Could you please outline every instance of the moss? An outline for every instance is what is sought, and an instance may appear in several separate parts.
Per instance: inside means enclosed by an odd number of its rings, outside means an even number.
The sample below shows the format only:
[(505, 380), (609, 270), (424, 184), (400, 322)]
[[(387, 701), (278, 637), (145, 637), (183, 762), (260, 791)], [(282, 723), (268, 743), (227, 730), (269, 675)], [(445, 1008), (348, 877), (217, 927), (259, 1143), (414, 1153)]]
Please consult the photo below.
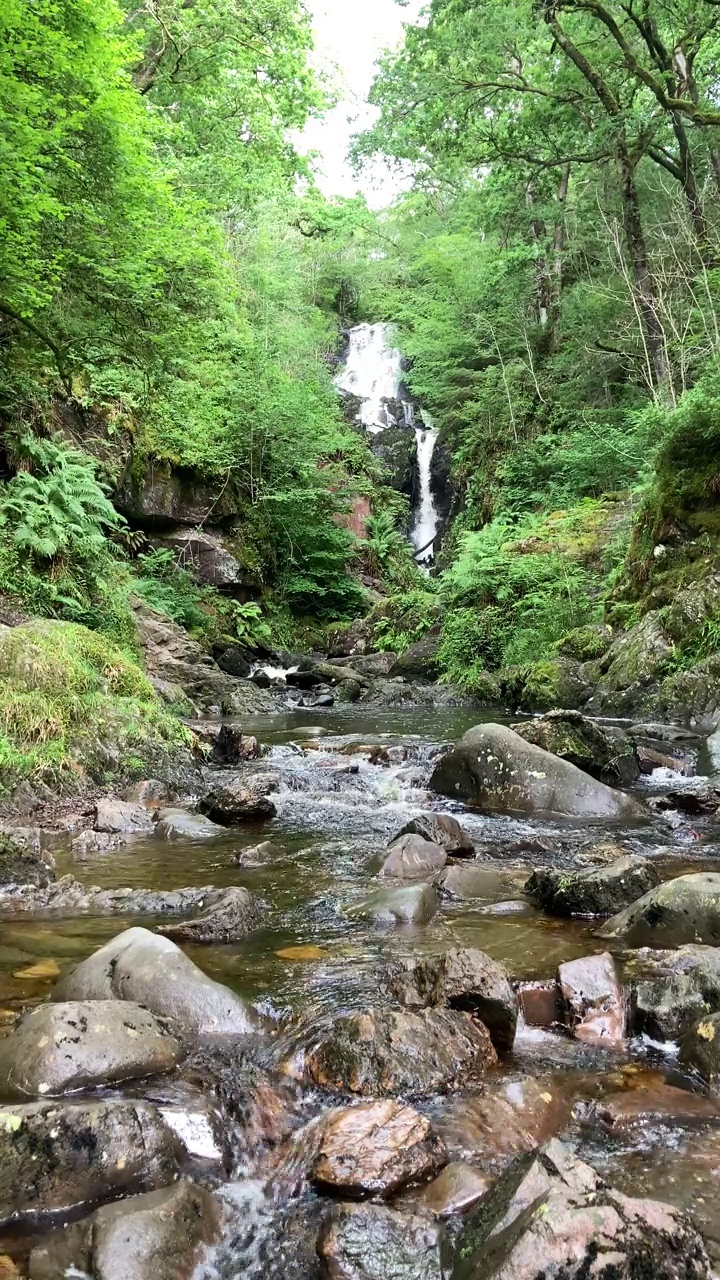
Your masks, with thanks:
[(567, 633), (557, 644), (558, 653), (584, 662), (601, 657), (606, 653), (612, 642), (612, 628), (606, 624), (581, 626)]

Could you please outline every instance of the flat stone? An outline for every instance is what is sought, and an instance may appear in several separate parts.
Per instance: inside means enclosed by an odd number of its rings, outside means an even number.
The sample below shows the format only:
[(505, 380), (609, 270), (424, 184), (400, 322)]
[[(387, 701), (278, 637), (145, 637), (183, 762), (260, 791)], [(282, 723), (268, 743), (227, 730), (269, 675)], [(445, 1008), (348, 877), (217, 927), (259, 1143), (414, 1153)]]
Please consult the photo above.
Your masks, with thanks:
[(419, 815), (404, 825), (393, 839), (394, 841), (405, 835), (414, 834), (445, 849), (448, 855), (455, 857), (472, 857), (474, 850), (473, 840), (452, 815), (429, 812)]
[(621, 1045), (625, 1037), (625, 1011), (623, 995), (612, 958), (608, 952), (564, 963), (558, 968), (558, 980), (566, 1011), (566, 1020), (576, 1038), (589, 1043), (606, 1045), (610, 1047)]
[(514, 1158), (551, 1139), (567, 1125), (572, 1116), (572, 1094), (553, 1079), (528, 1076), (508, 1078), (489, 1078), (482, 1093), (460, 1094), (447, 1100), (435, 1120), (436, 1127), (452, 1159), (478, 1160), (495, 1172), (505, 1167)]
[(513, 1045), (517, 1021), (518, 1005), (506, 968), (477, 948), (451, 949), (436, 956), (424, 956), (399, 959), (384, 974), (384, 984), (391, 996), (406, 1008), (417, 1009), (443, 1005), (474, 1014), (487, 1027), (496, 1050), (509, 1051)]
[(170, 842), (180, 839), (195, 840), (202, 840), (215, 838), (226, 834), (226, 829), (203, 815), (178, 808), (162, 808), (154, 832), (157, 838)]
[(499, 897), (504, 897), (512, 887), (512, 882), (508, 873), (480, 864), (467, 863), (460, 865), (448, 866), (438, 875), (436, 883), (443, 896), (462, 901), (476, 899), (489, 900)]
[(8, 1036), (0, 1040), (0, 1077), (4, 1097), (21, 1100), (33, 1097), (56, 1096), (69, 1092), (157, 1074), (171, 1070), (184, 1054), (180, 1042), (145, 1009), (134, 1004), (110, 1001), (45, 1003), (26, 1012)]
[(380, 877), (384, 877), (409, 880), (428, 878), (444, 867), (447, 861), (447, 852), (440, 846), (426, 840), (419, 835), (409, 834), (398, 837), (391, 846), (379, 872)]
[(550, 979), (549, 981), (521, 982), (517, 989), (519, 1007), (526, 1025), (532, 1027), (550, 1028), (562, 1022), (562, 1014), (560, 990), (556, 982)]
[(355, 918), (370, 919), (381, 925), (426, 924), (435, 914), (439, 905), (437, 894), (431, 885), (419, 884), (393, 890), (387, 890), (374, 895), (348, 909), (347, 915)]
[(247, 889), (240, 887), (230, 887), (224, 891), (222, 901), (211, 906), (199, 916), (186, 921), (180, 921), (159, 927), (158, 932), (172, 939), (191, 943), (220, 945), (241, 941), (251, 933), (258, 924), (261, 914), (259, 902)]
[(111, 833), (150, 833), (154, 826), (153, 817), (144, 804), (130, 802), (110, 797), (96, 801), (95, 831)]
[(244, 1002), (229, 989), (209, 978), (170, 940), (141, 928), (132, 928), (120, 934), (79, 965), (53, 989), (53, 1001), (119, 999), (141, 1004), (157, 1016), (171, 1018), (181, 1036), (232, 1034), (244, 1034), (257, 1028), (257, 1020)]
[(655, 1084), (651, 1087), (634, 1089), (612, 1094), (592, 1104), (587, 1117), (596, 1120), (615, 1132), (621, 1133), (665, 1122), (688, 1124), (703, 1124), (717, 1120), (720, 1115), (720, 1106), (710, 1098), (665, 1084)]
[(338, 1015), (319, 1031), (312, 1044), (305, 1052), (304, 1076), (318, 1086), (366, 1096), (424, 1095), (473, 1083), (497, 1062), (497, 1056), (486, 1028), (466, 1013), (433, 1008), (415, 1012), (374, 1008), (364, 1012)]
[(28, 1215), (77, 1207), (134, 1191), (153, 1190), (174, 1182), (178, 1174), (176, 1140), (154, 1107), (138, 1101), (110, 1100), (94, 1102), (38, 1102), (4, 1107), (0, 1113), (0, 1222), (14, 1215)]
[(206, 1191), (182, 1179), (173, 1186), (104, 1206), (86, 1218), (66, 1226), (32, 1251), (29, 1262), (29, 1280), (64, 1280), (69, 1275), (92, 1275), (107, 1280), (188, 1280), (200, 1259), (202, 1247), (212, 1243), (218, 1237), (221, 1209), (219, 1202)]
[(388, 1099), (348, 1107), (331, 1113), (326, 1121), (318, 1155), (312, 1169), (312, 1179), (317, 1185), (352, 1197), (375, 1194), (388, 1196), (410, 1181), (429, 1177), (443, 1164), (445, 1157), (443, 1144), (434, 1133), (427, 1118), (405, 1104)]
[(317, 1246), (324, 1280), (443, 1280), (444, 1273), (441, 1262), (442, 1230), (431, 1218), (401, 1213), (382, 1205), (369, 1204), (339, 1205), (333, 1209), (321, 1233)]

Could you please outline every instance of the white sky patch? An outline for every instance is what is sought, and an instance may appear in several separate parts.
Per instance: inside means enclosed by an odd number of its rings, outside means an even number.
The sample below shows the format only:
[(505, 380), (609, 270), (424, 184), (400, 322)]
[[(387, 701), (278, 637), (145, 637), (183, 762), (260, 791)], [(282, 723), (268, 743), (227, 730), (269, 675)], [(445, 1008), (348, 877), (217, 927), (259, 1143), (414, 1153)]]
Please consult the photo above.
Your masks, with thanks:
[(404, 184), (386, 165), (376, 163), (373, 169), (356, 178), (348, 162), (347, 155), (352, 135), (373, 123), (377, 113), (367, 102), (376, 60), (385, 49), (397, 47), (402, 40), (403, 25), (417, 20), (424, 0), (412, 0), (399, 4), (394, 0), (359, 0), (358, 4), (344, 0), (309, 0), (315, 35), (314, 64), (340, 91), (340, 102), (322, 120), (309, 122), (299, 139), (302, 150), (318, 152), (316, 165), (318, 186), (328, 196), (352, 196), (360, 190), (375, 209), (389, 204)]

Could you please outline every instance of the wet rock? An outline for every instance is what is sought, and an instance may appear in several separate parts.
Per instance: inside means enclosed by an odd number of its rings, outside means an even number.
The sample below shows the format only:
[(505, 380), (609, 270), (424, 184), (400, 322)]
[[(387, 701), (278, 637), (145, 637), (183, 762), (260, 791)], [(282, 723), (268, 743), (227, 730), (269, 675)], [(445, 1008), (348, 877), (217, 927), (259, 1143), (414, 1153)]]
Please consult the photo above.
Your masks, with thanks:
[(442, 1229), (429, 1218), (401, 1213), (381, 1205), (370, 1204), (354, 1205), (338, 1205), (331, 1213), (319, 1237), (318, 1246), (323, 1280), (442, 1280), (443, 1273), (441, 1262)]
[(630, 797), (612, 790), (567, 762), (527, 742), (512, 730), (500, 725), (484, 724), (469, 730), (452, 751), (442, 758), (434, 770), (429, 784), (432, 791), (451, 796), (488, 812), (544, 812), (577, 817), (633, 820), (645, 816), (642, 807)]
[(559, 987), (555, 981), (532, 981), (520, 983), (517, 989), (518, 1004), (526, 1025), (530, 1027), (539, 1027), (548, 1029), (562, 1022), (563, 1014)]
[(49, 854), (30, 850), (14, 840), (6, 834), (0, 833), (0, 885), (24, 885), (40, 887), (47, 887), (55, 880), (54, 861)]
[(214, 738), (212, 749), (212, 761), (217, 764), (229, 766), (252, 760), (260, 759), (264, 753), (261, 745), (256, 736), (243, 734), (238, 726), (225, 723), (220, 726), (218, 734)]
[(599, 931), (600, 936), (607, 938), (623, 937), (629, 946), (651, 945), (657, 947), (673, 946), (695, 942), (716, 945), (720, 944), (720, 873), (698, 872), (682, 876), (662, 884), (610, 919)]
[(288, 671), (285, 678), (288, 686), (305, 690), (310, 690), (324, 683), (323, 679), (316, 671), (310, 670), (300, 670), (296, 671)]
[(509, 1079), (490, 1079), (483, 1093), (460, 1094), (447, 1100), (434, 1122), (452, 1158), (482, 1161), (483, 1170), (496, 1172), (505, 1168), (512, 1159), (535, 1148), (539, 1144), (546, 1142), (566, 1126), (571, 1117), (571, 1098), (556, 1080), (538, 1079), (531, 1077), (513, 1077)]
[(673, 952), (656, 952), (651, 955), (656, 976), (637, 983), (634, 993), (634, 1029), (659, 1041), (677, 1042), (700, 1021), (709, 1015), (720, 1011), (720, 949), (712, 946), (686, 945)]
[(141, 928), (132, 928), (120, 934), (79, 965), (53, 989), (53, 1001), (118, 999), (141, 1004), (157, 1016), (172, 1019), (181, 1035), (243, 1034), (252, 1030), (256, 1022), (243, 1001), (227, 988), (209, 978), (170, 940)]
[(716, 814), (720, 806), (720, 788), (702, 778), (692, 780), (679, 788), (670, 790), (661, 796), (653, 797), (653, 807), (660, 811), (673, 809), (691, 816)]
[(130, 888), (108, 889), (83, 884), (68, 875), (44, 888), (32, 886), (0, 886), (0, 909), (37, 914), (49, 912), (153, 916), (179, 916), (188, 915), (205, 907), (220, 904), (226, 891), (213, 886), (189, 887), (168, 891)]
[(223, 1119), (223, 1132), (232, 1148), (232, 1164), (237, 1162), (238, 1129), (241, 1135), (242, 1154), (256, 1158), (260, 1151), (279, 1144), (298, 1126), (294, 1108), (295, 1091), (276, 1081), (257, 1063), (250, 1048), (239, 1044), (236, 1036), (214, 1036), (194, 1049), (180, 1067), (183, 1081), (210, 1097)]
[(379, 924), (387, 925), (427, 923), (435, 914), (439, 905), (437, 894), (431, 885), (421, 884), (399, 889), (383, 891), (368, 898), (348, 910), (348, 915), (362, 919), (370, 919)]
[(266, 794), (262, 795), (257, 788), (241, 782), (234, 782), (214, 789), (200, 802), (200, 810), (214, 822), (226, 827), (244, 823), (272, 818), (276, 815), (276, 807)]
[(0, 1077), (3, 1095), (14, 1100), (59, 1095), (76, 1090), (159, 1074), (170, 1070), (182, 1057), (183, 1049), (167, 1025), (158, 1022), (150, 1013), (136, 1005), (110, 1001), (70, 1002), (41, 1005), (25, 1013), (9, 1035), (0, 1040)]
[(120, 834), (115, 834), (90, 830), (86, 830), (72, 840), (71, 847), (74, 857), (80, 860), (85, 860), (91, 855), (115, 852), (127, 844), (127, 836)]
[(252, 664), (255, 660), (254, 655), (240, 644), (233, 643), (215, 647), (213, 651), (213, 655), (220, 670), (235, 677), (244, 679), (249, 677)]
[(218, 904), (211, 906), (199, 916), (192, 919), (161, 926), (157, 932), (178, 941), (199, 944), (227, 944), (240, 941), (250, 934), (257, 925), (261, 914), (258, 901), (246, 888), (232, 887), (224, 891), (222, 901)]
[(651, 1086), (615, 1093), (591, 1104), (583, 1115), (583, 1119), (599, 1123), (616, 1133), (626, 1133), (639, 1128), (644, 1129), (659, 1123), (704, 1124), (717, 1120), (720, 1115), (720, 1106), (710, 1098), (662, 1083), (656, 1083)]
[(648, 1200), (631, 1199), (605, 1186), (597, 1174), (555, 1139), (541, 1149), (514, 1162), (466, 1219), (459, 1241), (451, 1280), (539, 1280), (540, 1274), (550, 1280), (638, 1280), (642, 1275), (658, 1280), (708, 1280), (711, 1270), (702, 1240), (686, 1218), (672, 1207)]
[(275, 696), (269, 692), (259, 688), (250, 679), (232, 680), (232, 687), (224, 691), (221, 698), (222, 711), (224, 715), (232, 717), (237, 716), (244, 716), (276, 712), (278, 708), (278, 702)]
[(148, 808), (156, 809), (171, 803), (173, 798), (173, 794), (169, 786), (163, 781), (156, 779), (148, 779), (134, 784), (125, 791), (123, 799), (128, 802), (143, 805)]
[(648, 776), (656, 769), (668, 769), (684, 775), (692, 774), (692, 764), (686, 760), (660, 752), (653, 748), (638, 744), (637, 750), (641, 773)]
[(625, 1035), (625, 1011), (623, 995), (612, 958), (607, 952), (559, 965), (558, 981), (565, 1006), (566, 1021), (576, 1038), (589, 1043), (616, 1046), (623, 1043)]
[(175, 1139), (155, 1108), (141, 1102), (112, 1100), (93, 1102), (40, 1102), (4, 1107), (0, 1115), (0, 1219), (76, 1207), (129, 1192), (151, 1190), (173, 1183), (177, 1176), (177, 1148)]
[(427, 1118), (405, 1104), (388, 1099), (358, 1105), (331, 1112), (326, 1121), (317, 1157), (312, 1167), (312, 1178), (317, 1186), (352, 1197), (377, 1194), (388, 1197), (408, 1182), (428, 1177), (440, 1168), (446, 1159), (443, 1144), (434, 1133)]
[(440, 666), (437, 655), (440, 641), (439, 627), (413, 644), (400, 655), (389, 672), (390, 676), (401, 676), (413, 678), (421, 677), (430, 680), (436, 680), (440, 674)]
[(337, 1016), (320, 1033), (305, 1055), (305, 1074), (309, 1080), (320, 1086), (366, 1096), (421, 1095), (469, 1084), (482, 1077), (487, 1068), (495, 1064), (497, 1058), (487, 1029), (468, 1014), (450, 1010), (431, 1008), (419, 1012), (399, 1011), (377, 1008), (364, 1012)]
[(609, 786), (630, 786), (638, 779), (640, 767), (634, 742), (623, 730), (610, 726), (601, 726), (578, 711), (552, 711), (541, 718), (512, 725), (513, 730), (527, 741), (569, 762)]
[(510, 875), (484, 865), (465, 864), (446, 867), (441, 873), (436, 882), (442, 895), (455, 900), (489, 899), (507, 894), (512, 888), (512, 881)]
[(233, 862), (242, 867), (253, 868), (265, 865), (281, 853), (280, 847), (271, 841), (264, 841), (256, 845), (240, 851), (233, 856)]
[(69, 1225), (33, 1250), (29, 1263), (29, 1280), (62, 1280), (70, 1274), (95, 1276), (108, 1280), (189, 1280), (199, 1260), (202, 1247), (213, 1242), (218, 1236), (221, 1210), (219, 1202), (206, 1191), (182, 1179), (173, 1186), (104, 1206), (85, 1219)]
[(203, 840), (225, 835), (225, 828), (201, 814), (191, 812), (178, 808), (166, 808), (161, 810), (154, 831), (156, 838), (169, 842), (181, 839), (186, 840)]
[(416, 835), (443, 848), (448, 855), (455, 857), (472, 857), (474, 852), (473, 841), (457, 820), (451, 815), (428, 812), (422, 814), (406, 823), (393, 839), (393, 843), (405, 835)]
[(94, 826), (96, 831), (111, 833), (150, 833), (154, 826), (153, 817), (144, 804), (127, 802), (113, 797), (97, 800)]
[(492, 1179), (463, 1161), (453, 1161), (445, 1166), (439, 1175), (421, 1189), (407, 1193), (397, 1205), (401, 1208), (405, 1207), (441, 1220), (465, 1213), (483, 1197), (492, 1184)]
[(494, 1046), (501, 1051), (510, 1051), (514, 1042), (518, 1011), (517, 997), (511, 987), (506, 968), (477, 948), (452, 949), (439, 955), (406, 958), (396, 961), (384, 975), (384, 984), (391, 996), (406, 1008), (418, 1009), (445, 1005), (454, 1009), (472, 1013), (481, 1020), (489, 1032)]
[(392, 844), (379, 872), (379, 876), (408, 880), (428, 878), (444, 867), (447, 861), (447, 854), (444, 849), (418, 835), (409, 834), (398, 837)]
[(635, 901), (660, 883), (655, 866), (646, 859), (632, 855), (620, 858), (608, 865), (593, 869), (568, 872), (552, 869), (535, 871), (525, 885), (525, 891), (549, 914), (567, 917), (575, 915), (611, 915)]
[(713, 1013), (701, 1019), (682, 1039), (681, 1046), (680, 1061), (687, 1067), (691, 1067), (701, 1075), (716, 1092), (720, 1086), (720, 1013)]

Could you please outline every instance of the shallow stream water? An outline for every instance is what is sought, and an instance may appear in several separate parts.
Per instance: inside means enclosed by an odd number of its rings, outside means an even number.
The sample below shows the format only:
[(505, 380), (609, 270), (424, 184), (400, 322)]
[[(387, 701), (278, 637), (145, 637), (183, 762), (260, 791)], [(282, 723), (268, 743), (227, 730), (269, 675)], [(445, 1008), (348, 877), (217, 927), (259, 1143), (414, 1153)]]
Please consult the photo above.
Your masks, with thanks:
[[(58, 874), (69, 872), (87, 884), (170, 889), (189, 885), (245, 885), (266, 902), (263, 925), (238, 946), (188, 947), (186, 952), (208, 973), (271, 1013), (281, 1027), (299, 1019), (305, 1028), (331, 1010), (372, 1006), (377, 997), (377, 973), (389, 956), (475, 945), (507, 965), (513, 979), (553, 978), (559, 962), (608, 949), (594, 934), (598, 922), (547, 918), (523, 898), (522, 887), (533, 866), (567, 864), (589, 843), (624, 838), (655, 858), (663, 878), (716, 866), (720, 847), (709, 830), (654, 819), (641, 826), (623, 828), (473, 814), (426, 791), (432, 758), (442, 744), (453, 741), (483, 716), (466, 709), (367, 714), (353, 711), (300, 712), (243, 722), (244, 732), (256, 733), (269, 752), (256, 768), (279, 774), (273, 823), (248, 826), (207, 842), (166, 842), (138, 836), (117, 851), (74, 861), (68, 843), (55, 848)], [(480, 1089), (423, 1104), (434, 1117), (453, 1158), (467, 1158), (492, 1173), (528, 1145), (528, 1134), (541, 1141), (557, 1132), (580, 1141), (581, 1154), (623, 1191), (662, 1198), (691, 1210), (720, 1260), (720, 1122), (688, 1130), (681, 1121), (612, 1138), (582, 1126), (582, 1102), (659, 1077), (694, 1088), (678, 1074), (673, 1050), (634, 1041), (615, 1053), (592, 1049), (560, 1034), (521, 1027), (512, 1055)], [(466, 900), (443, 898), (440, 911), (428, 925), (386, 929), (349, 917), (346, 911), (378, 887), (374, 879), (389, 840), (410, 818), (429, 808), (456, 813), (479, 846), (480, 895)], [(154, 925), (150, 919), (21, 916), (0, 923), (0, 1020), (8, 1021), (14, 1011), (47, 995), (55, 979), (129, 924)], [(307, 1275), (300, 1263), (282, 1263), (283, 1212), (250, 1167), (224, 1191), (231, 1205), (227, 1238), (201, 1273), (206, 1277), (282, 1280)], [(407, 748), (407, 761), (373, 765), (357, 746), (370, 744)], [(268, 863), (239, 868), (233, 856), (269, 838), (277, 848)], [(316, 948), (307, 960), (286, 959), (277, 952), (301, 945)], [(25, 1247), (7, 1232), (0, 1245), (22, 1259)], [(308, 1114), (328, 1103), (308, 1099)], [(622, 974), (625, 960), (620, 947), (615, 952)], [(21, 975), (39, 964), (39, 976)]]

